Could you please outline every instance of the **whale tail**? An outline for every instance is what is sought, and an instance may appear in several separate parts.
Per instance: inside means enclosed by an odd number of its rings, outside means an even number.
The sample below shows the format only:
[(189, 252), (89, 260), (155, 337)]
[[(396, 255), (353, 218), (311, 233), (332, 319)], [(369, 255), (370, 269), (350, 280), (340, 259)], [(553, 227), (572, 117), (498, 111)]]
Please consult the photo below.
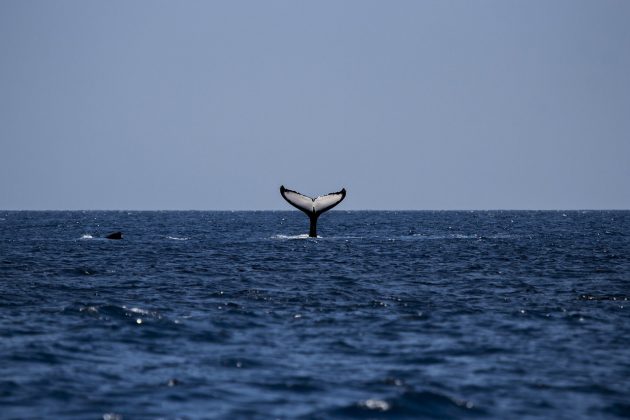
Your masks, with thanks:
[(304, 195), (295, 191), (287, 189), (283, 186), (280, 187), (280, 192), (282, 196), (289, 204), (305, 213), (310, 219), (309, 237), (317, 237), (316, 229), (318, 217), (323, 213), (331, 209), (340, 203), (345, 198), (346, 194), (345, 187), (340, 191), (313, 198)]

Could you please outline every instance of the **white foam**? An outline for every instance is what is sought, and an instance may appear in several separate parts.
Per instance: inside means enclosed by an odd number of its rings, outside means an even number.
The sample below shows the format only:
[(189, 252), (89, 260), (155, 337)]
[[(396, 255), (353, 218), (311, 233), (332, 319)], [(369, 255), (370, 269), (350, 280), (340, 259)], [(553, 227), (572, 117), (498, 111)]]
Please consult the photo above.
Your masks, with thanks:
[(475, 234), (471, 235), (459, 234), (452, 234), (454, 235), (450, 235), (449, 238), (454, 239), (478, 239), (479, 237)]
[(191, 238), (185, 237), (181, 237), (167, 236), (167, 239), (173, 240), (184, 241), (188, 240)]
[(93, 236), (89, 234), (86, 234), (82, 235), (80, 239), (93, 239)]
[(385, 411), (389, 410), (391, 406), (387, 401), (378, 399), (370, 399), (360, 402), (360, 405), (370, 410), (381, 411)]
[(123, 305), (123, 309), (126, 309), (131, 312), (134, 313), (146, 315), (150, 314), (151, 313), (147, 310), (135, 307), (133, 307), (129, 308)]
[[(300, 239), (308, 239), (309, 235), (307, 234), (293, 235), (285, 235), (279, 234), (271, 237), (271, 239), (291, 240)], [(317, 238), (322, 238), (318, 236)]]

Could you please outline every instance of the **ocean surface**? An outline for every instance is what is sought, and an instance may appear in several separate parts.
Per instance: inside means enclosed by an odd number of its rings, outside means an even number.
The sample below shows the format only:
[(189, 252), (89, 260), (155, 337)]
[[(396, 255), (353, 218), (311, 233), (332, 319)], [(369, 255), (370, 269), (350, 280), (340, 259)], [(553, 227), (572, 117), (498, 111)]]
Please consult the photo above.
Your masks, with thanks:
[[(0, 419), (58, 418), (81, 419), (274, 418), (552, 418), (557, 419), (630, 417), (630, 211), (508, 211), (430, 212), (332, 211), (319, 218), (319, 238), (307, 238), (308, 219), (298, 211), (258, 212), (174, 212), (80, 211), (0, 212)], [(123, 231), (124, 240), (104, 240), (108, 232)]]

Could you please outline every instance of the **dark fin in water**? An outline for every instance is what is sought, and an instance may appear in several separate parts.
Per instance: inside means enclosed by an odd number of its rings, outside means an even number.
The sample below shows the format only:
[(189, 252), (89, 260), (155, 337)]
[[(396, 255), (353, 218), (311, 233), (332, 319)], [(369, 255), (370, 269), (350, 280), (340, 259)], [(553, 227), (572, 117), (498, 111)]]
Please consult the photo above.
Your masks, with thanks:
[(106, 239), (118, 240), (123, 239), (123, 236), (122, 232), (118, 231), (119, 232), (114, 232), (106, 236)]
[(310, 219), (309, 237), (317, 237), (316, 228), (318, 217), (323, 213), (331, 209), (340, 203), (345, 198), (346, 194), (345, 187), (340, 191), (313, 198), (304, 195), (295, 191), (287, 189), (283, 186), (280, 187), (280, 192), (283, 198), (291, 205), (305, 213)]

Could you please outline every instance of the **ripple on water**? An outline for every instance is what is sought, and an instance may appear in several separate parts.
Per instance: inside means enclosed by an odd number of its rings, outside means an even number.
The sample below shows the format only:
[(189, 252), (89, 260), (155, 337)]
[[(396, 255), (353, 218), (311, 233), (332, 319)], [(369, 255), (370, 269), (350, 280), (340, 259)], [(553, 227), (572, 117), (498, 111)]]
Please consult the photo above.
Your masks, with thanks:
[[(630, 270), (630, 212), (559, 213), (555, 212), (332, 212), (322, 221), (320, 238), (307, 237), (302, 214), (294, 212), (2, 212), (11, 223), (0, 223), (0, 355), (0, 401), (2, 418), (85, 418), (108, 415), (135, 418), (205, 417), (210, 412), (220, 418), (303, 417), (312, 418), (464, 418), (487, 415), (493, 418), (576, 418), (624, 416), (629, 412), (625, 396), (630, 394), (626, 371), (630, 332), (627, 275)], [(124, 241), (106, 241), (103, 235), (117, 229), (129, 234)]]

